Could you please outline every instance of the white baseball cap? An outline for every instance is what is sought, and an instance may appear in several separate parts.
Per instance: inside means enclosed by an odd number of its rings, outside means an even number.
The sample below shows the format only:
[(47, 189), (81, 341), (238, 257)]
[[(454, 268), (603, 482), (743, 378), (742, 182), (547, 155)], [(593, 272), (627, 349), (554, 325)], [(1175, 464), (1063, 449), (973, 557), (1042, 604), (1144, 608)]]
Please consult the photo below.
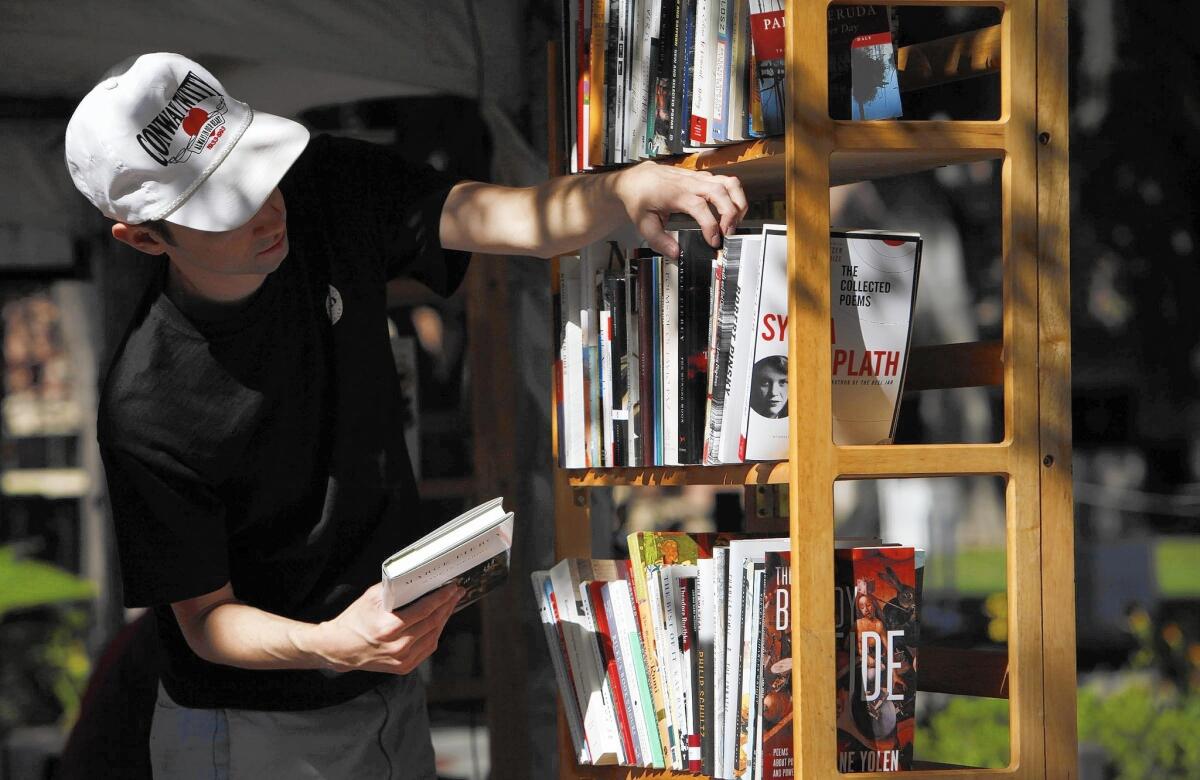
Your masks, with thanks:
[(199, 230), (222, 231), (238, 228), (252, 218), (308, 143), (309, 132), (295, 121), (255, 111), (229, 96), (216, 78), (199, 64), (177, 54), (155, 53), (139, 56), (126, 71), (102, 80), (81, 100), (68, 125), (65, 138), (65, 161), (76, 187), (108, 218), (130, 224), (162, 219)]

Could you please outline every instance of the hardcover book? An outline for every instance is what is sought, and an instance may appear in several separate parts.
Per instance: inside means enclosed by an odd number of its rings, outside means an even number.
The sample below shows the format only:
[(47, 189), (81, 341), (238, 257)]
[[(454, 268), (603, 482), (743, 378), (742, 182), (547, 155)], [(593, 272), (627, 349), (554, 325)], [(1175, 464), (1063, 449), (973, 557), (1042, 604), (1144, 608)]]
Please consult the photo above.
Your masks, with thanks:
[(504, 511), (501, 498), (495, 498), (460, 515), (385, 560), (382, 565), (383, 604), (387, 609), (395, 610), (452, 581), (464, 588), (466, 592), (458, 604), (456, 610), (473, 603), (507, 579), (513, 528), (513, 513)]
[[(901, 116), (901, 111), (893, 43), (887, 5), (829, 5), (828, 12), (829, 114), (832, 119), (880, 119)], [(867, 42), (855, 47), (854, 42), (864, 36)]]
[(707, 242), (699, 230), (681, 230), (678, 235), (680, 240), (678, 338), (679, 350), (677, 359), (678, 393), (677, 443), (679, 464), (697, 464), (702, 462), (708, 374), (708, 344), (712, 267), (716, 252)]
[(785, 102), (785, 34), (783, 0), (750, 0), (750, 23), (755, 71), (754, 76), (761, 114), (762, 132), (768, 135), (781, 134), (784, 130)]
[(583, 721), (572, 679), (573, 675), (551, 583), (549, 573), (543, 570), (530, 573), (536, 601), (539, 607), (539, 617), (545, 634), (560, 696), (577, 762), (581, 764), (591, 764), (591, 758), (583, 728)]
[(761, 735), (759, 754), (761, 759), (761, 777), (765, 780), (783, 780), (794, 776), (791, 681), (792, 653), (790, 622), (790, 551), (766, 552), (765, 559), (767, 583), (764, 595), (764, 612), (761, 661), (762, 666)]
[(743, 404), (741, 459), (745, 461), (782, 460), (788, 457), (788, 420), (789, 408), (787, 327), (788, 323), (787, 237), (786, 227), (770, 225), (763, 228), (762, 273), (753, 336), (747, 342), (754, 353), (742, 381), (748, 383)]
[(835, 550), (835, 611), (837, 646), (837, 744), (838, 768), (841, 772), (902, 771), (912, 768), (918, 632), (919, 620), (914, 549), (910, 547), (884, 546)]

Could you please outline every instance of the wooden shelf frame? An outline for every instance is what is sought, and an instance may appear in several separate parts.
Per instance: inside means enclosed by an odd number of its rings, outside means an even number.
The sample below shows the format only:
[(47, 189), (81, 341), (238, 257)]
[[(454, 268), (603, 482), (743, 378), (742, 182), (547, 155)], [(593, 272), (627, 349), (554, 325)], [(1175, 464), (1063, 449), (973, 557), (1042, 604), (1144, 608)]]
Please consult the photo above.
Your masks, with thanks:
[[(557, 556), (590, 556), (587, 488), (614, 485), (741, 484), (788, 483), (793, 588), (802, 594), (833, 592), (833, 483), (836, 479), (917, 476), (996, 475), (1005, 478), (1009, 637), (1007, 654), (982, 655), (935, 649), (924, 660), (941, 667), (970, 662), (979, 675), (926, 674), (922, 686), (959, 694), (1004, 696), (1010, 700), (1010, 765), (1002, 770), (920, 765), (908, 777), (1074, 777), (1077, 763), (1073, 531), (1071, 480), (1066, 0), (1011, 0), (984, 3), (955, 0), (910, 0), (904, 5), (986, 5), (1001, 8), (1000, 30), (978, 34), (966, 52), (945, 41), (926, 44), (920, 54), (948, 59), (928, 66), (946, 77), (1000, 71), (1001, 117), (993, 121), (847, 122), (828, 119), (825, 17), (828, 0), (788, 0), (786, 12), (789, 131), (785, 137), (709, 151), (674, 161), (686, 167), (735, 174), (752, 190), (781, 188), (787, 195), (790, 297), (789, 385), (793, 396), (789, 462), (732, 466), (556, 471)], [(1005, 438), (993, 444), (839, 447), (831, 442), (829, 319), (829, 186), (981, 159), (1002, 160), (1003, 344), (952, 347), (946, 356), (963, 358), (971, 366), (941, 379), (941, 386), (1003, 385)], [(826, 597), (792, 600), (795, 777), (836, 779), (835, 700), (830, 674), (834, 656), (833, 601)], [(617, 767), (575, 766), (560, 714), (560, 776), (564, 778), (683, 778), (691, 775)], [(939, 386), (936, 377), (918, 382), (921, 388)]]

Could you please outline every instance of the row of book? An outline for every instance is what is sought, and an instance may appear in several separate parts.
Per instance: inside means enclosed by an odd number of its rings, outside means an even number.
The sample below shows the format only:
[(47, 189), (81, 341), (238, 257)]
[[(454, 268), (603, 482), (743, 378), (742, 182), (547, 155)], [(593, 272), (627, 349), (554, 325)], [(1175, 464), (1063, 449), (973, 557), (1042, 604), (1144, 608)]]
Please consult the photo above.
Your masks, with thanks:
[[(697, 229), (674, 232), (682, 251), (676, 260), (645, 249), (622, 250), (616, 242), (589, 246), (578, 256), (560, 257), (555, 304), (558, 333), (555, 375), (560, 464), (567, 468), (667, 466), (781, 460), (788, 458), (788, 291), (786, 226), (768, 225), (725, 237), (721, 250), (712, 249)], [(922, 242), (919, 234), (839, 230), (831, 233), (830, 271), (833, 437), (837, 444), (874, 444), (892, 441), (908, 355)]]
[[(630, 535), (629, 560), (568, 559), (531, 576), (575, 755), (580, 764), (637, 766), (699, 773), (732, 780), (772, 780), (793, 776), (791, 599), (817, 596), (792, 591), (789, 539), (674, 532), (643, 532)], [(845, 772), (911, 769), (919, 634), (920, 585), (925, 553), (913, 548), (844, 539), (835, 545), (835, 611), (837, 651), (830, 667), (836, 672), (838, 769)]]
[[(784, 0), (562, 0), (562, 78), (564, 143), (572, 172), (783, 133), (785, 115), (785, 43)], [(897, 117), (902, 113), (893, 39), (897, 17), (885, 6), (830, 6), (828, 12), (829, 112), (836, 119), (873, 119)]]

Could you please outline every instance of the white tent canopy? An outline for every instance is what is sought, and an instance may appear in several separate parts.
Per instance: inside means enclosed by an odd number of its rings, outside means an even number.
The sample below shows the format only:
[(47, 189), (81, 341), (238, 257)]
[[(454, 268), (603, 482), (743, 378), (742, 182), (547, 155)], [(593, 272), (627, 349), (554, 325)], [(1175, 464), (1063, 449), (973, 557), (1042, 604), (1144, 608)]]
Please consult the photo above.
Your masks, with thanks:
[[(115, 64), (147, 51), (174, 51), (198, 60), (216, 75), (232, 95), (265, 112), (291, 117), (309, 108), (375, 98), (445, 93), (478, 99), (493, 140), (495, 180), (515, 185), (544, 178), (546, 168), (506, 117), (525, 100), (520, 26), (525, 18), (523, 0), (448, 0), (441, 2), (386, 2), (382, 0), (344, 0), (300, 3), (281, 0), (213, 0), (194, 2), (4, 0), (0, 5), (0, 102), (77, 101)], [(78, 232), (81, 201), (71, 185), (62, 161), (63, 116), (46, 119), (0, 118), (0, 238), (0, 268), (69, 262), (69, 235)]]

